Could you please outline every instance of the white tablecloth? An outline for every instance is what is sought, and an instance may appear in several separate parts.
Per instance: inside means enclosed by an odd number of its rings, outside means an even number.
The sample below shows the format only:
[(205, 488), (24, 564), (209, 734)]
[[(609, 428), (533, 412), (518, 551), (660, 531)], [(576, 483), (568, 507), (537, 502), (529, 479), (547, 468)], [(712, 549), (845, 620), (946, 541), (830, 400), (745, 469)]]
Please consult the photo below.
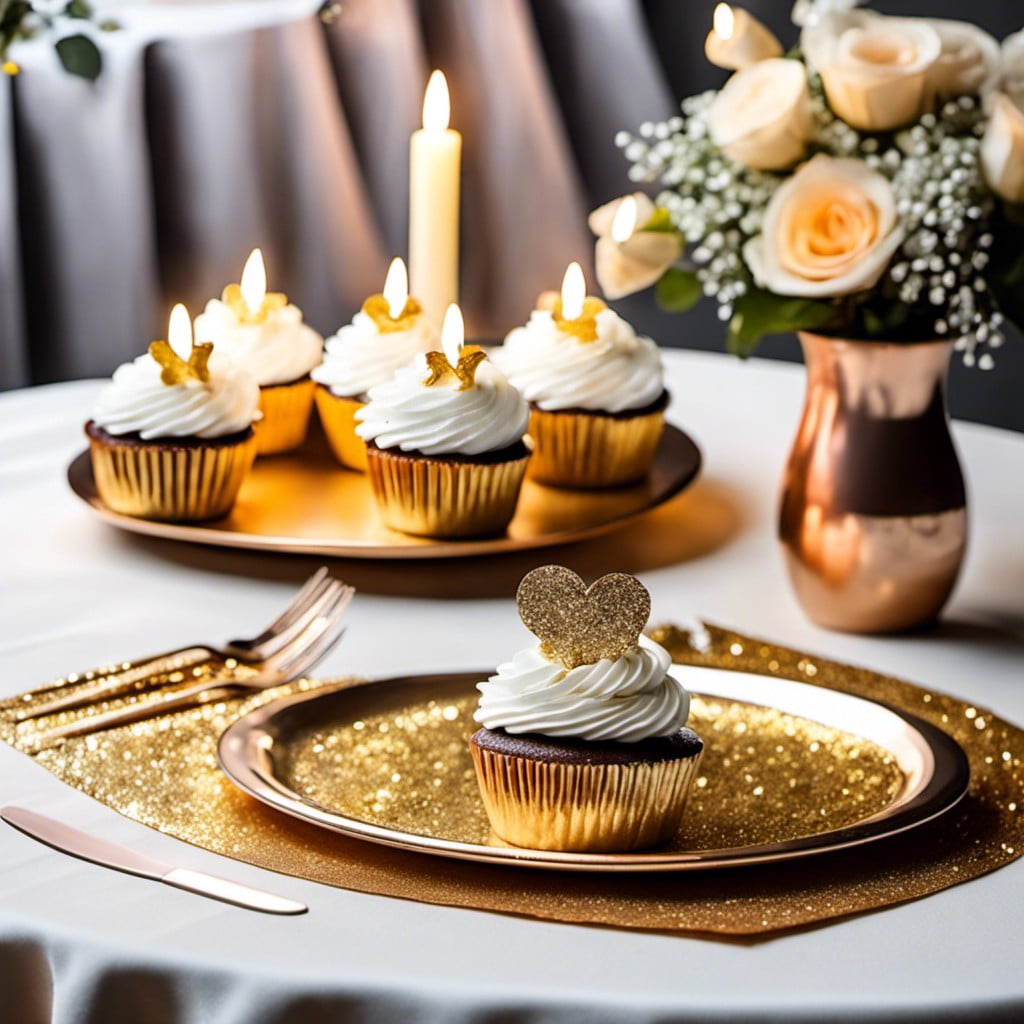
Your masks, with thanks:
[[(0, 746), (0, 802), (29, 805), (166, 861), (226, 875), (306, 901), (312, 910), (300, 918), (268, 918), (72, 860), (0, 825), (0, 1019), (13, 1024), (50, 1019), (62, 1022), (177, 1022), (478, 1021), (584, 1022), (865, 1020), (878, 1021), (1021, 1021), (1024, 1017), (1023, 862), (918, 902), (799, 933), (746, 944), (552, 924), (350, 893), (259, 870), (182, 844), (124, 818), (63, 785), (25, 756)], [(562, 560), (588, 575), (615, 568), (637, 572), (650, 588), (659, 620), (695, 614), (757, 635), (897, 674), (984, 704), (1016, 722), (1024, 721), (1024, 438), (960, 423), (955, 431), (971, 487), (971, 542), (964, 576), (940, 628), (904, 638), (865, 638), (826, 633), (807, 623), (790, 594), (774, 542), (774, 499), (782, 465), (799, 411), (802, 383), (796, 367), (693, 353), (667, 353), (673, 418), (699, 440), (707, 457), (703, 476), (690, 492), (643, 522), (594, 542), (533, 556), (441, 565), (338, 563), (335, 569), (360, 587), (346, 639), (321, 672), (379, 675), (484, 666), (520, 647), (526, 638), (510, 596), (521, 573), (539, 560)], [(234, 637), (270, 618), (317, 561), (216, 551), (134, 538), (101, 524), (66, 488), (63, 469), (83, 444), (80, 428), (99, 385), (83, 381), (0, 396), (0, 539), (3, 571), (0, 693), (10, 694), (68, 672), (194, 640)]]

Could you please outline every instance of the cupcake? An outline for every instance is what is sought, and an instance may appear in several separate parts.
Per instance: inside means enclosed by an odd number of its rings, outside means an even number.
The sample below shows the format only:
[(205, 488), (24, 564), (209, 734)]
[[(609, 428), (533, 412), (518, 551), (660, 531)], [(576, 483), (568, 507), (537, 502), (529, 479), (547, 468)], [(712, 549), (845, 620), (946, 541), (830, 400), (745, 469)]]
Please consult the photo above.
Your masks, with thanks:
[(605, 576), (587, 589), (575, 572), (560, 566), (545, 566), (527, 574), (516, 597), (523, 621), (541, 642), (518, 653), (478, 688), (481, 694), (475, 720), (483, 726), (470, 737), (470, 748), (486, 812), (495, 833), (509, 844), (537, 849), (591, 852), (627, 851), (663, 844), (676, 834), (704, 746), (698, 735), (685, 727), (689, 712), (689, 694), (669, 673), (671, 658), (665, 649), (640, 634), (650, 612), (650, 597), (638, 580), (622, 573)]
[(578, 271), (579, 297), (574, 308), (566, 300), (574, 263), (567, 272), (562, 296), (545, 292), (527, 324), (511, 331), (493, 359), (531, 405), (530, 433), (535, 445), (530, 477), (544, 483), (572, 488), (602, 488), (638, 483), (650, 469), (664, 426), (664, 411), (668, 403), (658, 348), (650, 338), (638, 336), (631, 326), (596, 297), (582, 298), (582, 273)]
[(174, 343), (180, 352), (192, 348), (186, 362), (167, 341), (153, 341), (148, 353), (115, 369), (112, 381), (101, 394), (92, 418), (85, 426), (98, 495), (108, 508), (127, 515), (169, 521), (193, 521), (220, 517), (230, 509), (257, 453), (253, 424), (259, 415), (259, 387), (249, 371), (214, 350), (211, 344), (192, 345), (188, 312), (179, 304), (172, 314), (170, 336), (180, 338), (185, 344)]
[(221, 300), (211, 299), (194, 323), (198, 340), (213, 342), (219, 351), (245, 365), (255, 376), (260, 389), (260, 408), (263, 415), (256, 428), (258, 455), (275, 454), (296, 448), (304, 440), (312, 407), (315, 384), (308, 374), (321, 361), (323, 338), (302, 320), (302, 312), (281, 293), (267, 293), (265, 273), (260, 249), (255, 249), (249, 258), (242, 275), (242, 283), (225, 286)]
[(437, 348), (438, 336), (433, 324), (423, 315), (420, 303), (408, 295), (406, 270), (402, 259), (395, 259), (391, 264), (382, 294), (370, 296), (350, 322), (327, 340), (322, 363), (310, 374), (316, 383), (315, 402), (330, 445), (339, 462), (351, 469), (365, 471), (367, 467), (365, 443), (355, 432), (355, 414), (365, 403), (370, 389), (389, 380), (397, 370), (418, 355)]
[(457, 306), (451, 306), (444, 322), (444, 350), (419, 355), (386, 382), (370, 389), (367, 402), (356, 415), (358, 436), (366, 442), (369, 479), (384, 523), (390, 528), (417, 535), (441, 538), (461, 538), (501, 534), (512, 518), (530, 454), (524, 440), (529, 417), (528, 405), (477, 346), (462, 347), (462, 320)]

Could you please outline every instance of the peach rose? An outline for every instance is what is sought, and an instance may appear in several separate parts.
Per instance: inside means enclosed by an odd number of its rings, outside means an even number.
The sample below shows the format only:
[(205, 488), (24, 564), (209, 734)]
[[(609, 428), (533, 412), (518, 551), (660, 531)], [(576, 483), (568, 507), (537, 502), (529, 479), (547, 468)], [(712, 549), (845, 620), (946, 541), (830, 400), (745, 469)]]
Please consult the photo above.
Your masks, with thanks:
[(730, 70), (742, 69), (762, 60), (781, 57), (784, 51), (778, 39), (765, 25), (742, 8), (733, 8), (725, 3), (719, 3), (714, 10), (713, 28), (705, 43), (705, 55), (712, 64)]
[(606, 298), (614, 300), (641, 290), (655, 283), (669, 266), (678, 259), (682, 251), (682, 239), (676, 231), (652, 231), (643, 229), (655, 216), (657, 209), (648, 196), (640, 192), (632, 194), (636, 207), (635, 227), (626, 239), (620, 241), (612, 237), (612, 226), (615, 216), (626, 197), (621, 197), (597, 208), (589, 216), (588, 223), (594, 234), (598, 236), (595, 249), (595, 270), (598, 281)]
[(1001, 48), (1000, 75), (1001, 80), (999, 87), (1020, 109), (1024, 109), (1024, 29), (1004, 38)]
[(813, 118), (805, 68), (799, 61), (777, 58), (760, 61), (734, 74), (716, 96), (708, 111), (708, 127), (712, 141), (730, 158), (747, 167), (763, 170), (782, 170), (793, 166), (804, 156), (807, 144), (813, 133)]
[(980, 158), (985, 180), (998, 195), (1011, 202), (1019, 203), (1024, 202), (1024, 112), (1004, 94), (999, 93), (996, 97), (981, 145)]
[(767, 205), (761, 234), (746, 243), (743, 254), (757, 285), (778, 295), (814, 298), (830, 298), (865, 290), (875, 285), (904, 237), (897, 220), (895, 199), (889, 181), (859, 160), (816, 155), (778, 188)]
[(960, 95), (971, 94), (980, 95), (993, 87), (998, 78), (1001, 61), (1000, 43), (993, 37), (970, 23), (939, 19), (926, 19), (927, 23), (937, 32), (941, 45), (940, 55), (927, 73), (927, 90), (932, 97), (941, 102)]
[(890, 130), (916, 121), (929, 107), (928, 75), (942, 53), (942, 45), (938, 32), (923, 19), (893, 18), (862, 11), (825, 15), (818, 23), (802, 30), (801, 43), (809, 65), (820, 73), (829, 104), (838, 116), (857, 129), (868, 131)]

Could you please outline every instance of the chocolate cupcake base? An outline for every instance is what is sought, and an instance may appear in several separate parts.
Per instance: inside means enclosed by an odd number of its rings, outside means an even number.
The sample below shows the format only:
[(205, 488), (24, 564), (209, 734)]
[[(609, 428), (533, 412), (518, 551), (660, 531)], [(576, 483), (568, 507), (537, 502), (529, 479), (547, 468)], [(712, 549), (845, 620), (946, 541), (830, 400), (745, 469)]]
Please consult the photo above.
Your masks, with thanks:
[(500, 730), (480, 729), (470, 738), (470, 747), (485, 808), (494, 832), (507, 842), (527, 848), (587, 852), (626, 851), (660, 845), (675, 836), (703, 752), (703, 742), (687, 728), (670, 737), (652, 739), (635, 744), (599, 743), (528, 735), (515, 737)]

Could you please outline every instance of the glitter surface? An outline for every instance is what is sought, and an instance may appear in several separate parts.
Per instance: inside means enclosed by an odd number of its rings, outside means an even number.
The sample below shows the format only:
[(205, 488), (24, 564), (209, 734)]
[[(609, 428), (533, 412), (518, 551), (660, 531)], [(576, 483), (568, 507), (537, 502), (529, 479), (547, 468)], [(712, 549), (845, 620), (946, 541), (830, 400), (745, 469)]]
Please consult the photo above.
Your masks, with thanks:
[[(210, 703), (197, 709), (37, 750), (36, 761), (66, 782), (131, 818), (199, 846), (259, 866), (358, 891), (548, 919), (630, 928), (752, 936), (811, 924), (915, 899), (997, 869), (1024, 853), (1024, 732), (987, 710), (876, 673), (839, 664), (709, 626), (705, 649), (691, 650), (686, 633), (668, 626), (655, 634), (679, 661), (798, 680), (890, 703), (947, 731), (966, 749), (972, 770), (970, 794), (946, 816), (905, 833), (855, 849), (787, 863), (689, 874), (583, 875), (459, 862), (377, 846), (332, 834), (267, 808), (239, 792), (217, 768), (217, 736), (238, 715), (281, 694), (316, 685), (306, 681), (240, 701)], [(422, 733), (404, 728), (403, 758), (421, 749), (435, 754), (428, 769), (420, 767), (422, 784), (466, 794), (464, 771), (448, 755), (465, 709), (440, 701), (427, 714)], [(26, 752), (38, 748), (40, 732), (64, 717), (18, 724), (18, 711), (55, 694), (53, 687), (0, 704), (0, 738)], [(743, 753), (744, 739), (724, 738), (742, 759), (714, 771), (742, 773), (744, 801), (771, 799), (792, 811), (799, 805), (771, 792), (759, 773), (745, 771), (764, 739), (749, 740), (755, 754)], [(390, 776), (376, 775), (359, 797), (376, 814), (393, 813), (392, 787), (407, 785), (400, 760), (392, 760)], [(688, 829), (702, 812), (712, 816), (721, 784), (705, 764), (688, 816)], [(879, 780), (857, 780), (866, 803), (883, 798), (889, 766), (878, 761)], [(371, 744), (391, 734), (391, 721), (378, 721), (363, 719), (361, 743)], [(58, 691), (95, 683), (96, 673), (60, 682)], [(310, 749), (296, 753), (295, 772), (304, 758), (326, 753)], [(777, 778), (800, 778), (788, 765), (781, 765)], [(736, 823), (736, 828), (773, 828), (768, 822)], [(807, 785), (833, 787), (839, 780), (820, 780), (816, 775)], [(729, 709), (723, 707), (722, 728), (729, 731)]]

